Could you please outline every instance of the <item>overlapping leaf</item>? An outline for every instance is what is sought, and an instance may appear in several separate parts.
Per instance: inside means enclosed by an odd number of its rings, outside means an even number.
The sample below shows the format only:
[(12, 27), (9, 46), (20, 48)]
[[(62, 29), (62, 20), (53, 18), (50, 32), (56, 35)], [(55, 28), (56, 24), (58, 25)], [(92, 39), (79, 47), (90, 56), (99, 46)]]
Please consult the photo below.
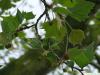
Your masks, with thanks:
[(78, 0), (52, 0), (56, 3), (58, 3), (64, 6), (70, 7), (74, 7), (76, 5), (76, 1)]
[(82, 68), (86, 66), (93, 60), (94, 56), (94, 50), (93, 52), (94, 46), (93, 48), (94, 43), (90, 44), (87, 48), (83, 49), (73, 48), (69, 49), (68, 54), (69, 52), (69, 59), (70, 59), (76, 62), (76, 64), (77, 64)]
[(0, 0), (0, 8), (4, 10), (5, 10), (12, 7), (11, 0)]
[(29, 20), (29, 19), (33, 19), (35, 16), (35, 14), (34, 16), (32, 12), (20, 12), (20, 10), (17, 10), (16, 18), (17, 18), (20, 24), (21, 24), (24, 19)]
[(36, 16), (31, 12), (29, 12), (25, 13), (27, 12), (22, 12), (23, 17), (27, 20), (32, 19)]
[(89, 14), (94, 5), (92, 2), (84, 1), (82, 2), (80, 2), (72, 8), (70, 8), (68, 9), (69, 13), (69, 15), (79, 21), (84, 21), (87, 17), (88, 19), (88, 14)]
[[(91, 11), (94, 5), (94, 3), (88, 1), (85, 1), (85, 0), (54, 0), (55, 3), (59, 3), (61, 4), (67, 8), (66, 12), (67, 12), (66, 14), (68, 14), (75, 19), (79, 21), (84, 21), (85, 19), (88, 18), (88, 14), (90, 13), (91, 10)], [(60, 12), (60, 10), (59, 11)], [(61, 9), (61, 8), (60, 8)], [(65, 9), (64, 9), (65, 10)], [(64, 12), (65, 12), (65, 11)]]
[(58, 14), (67, 14), (67, 10), (65, 8), (61, 7), (56, 7), (52, 10)]
[(8, 17), (4, 17), (1, 25), (2, 25), (2, 29), (3, 31), (4, 32), (0, 33), (0, 43), (5, 45), (6, 44), (10, 42), (14, 37), (14, 35), (13, 35), (16, 30), (18, 27), (20, 23), (18, 21), (16, 17), (10, 16)]
[(43, 23), (43, 27), (46, 31), (46, 37), (51, 38), (53, 38), (59, 41), (62, 40), (65, 35), (66, 31), (64, 27), (59, 25), (61, 24), (56, 21), (58, 20), (54, 20), (50, 23), (52, 24), (50, 26), (49, 22), (47, 22)]
[(80, 44), (83, 40), (85, 37), (85, 36), (83, 31), (79, 29), (75, 29), (71, 31), (69, 37), (69, 42), (73, 44), (73, 45)]

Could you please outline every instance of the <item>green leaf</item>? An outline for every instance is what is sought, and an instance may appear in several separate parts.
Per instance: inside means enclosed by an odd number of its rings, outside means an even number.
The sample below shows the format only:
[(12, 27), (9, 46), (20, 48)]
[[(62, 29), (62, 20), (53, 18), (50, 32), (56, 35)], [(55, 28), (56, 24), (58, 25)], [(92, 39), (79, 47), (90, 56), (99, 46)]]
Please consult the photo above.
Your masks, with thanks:
[(0, 8), (3, 10), (5, 10), (12, 7), (11, 0), (0, 0)]
[(15, 2), (16, 2), (21, 0), (12, 0)]
[(95, 16), (96, 16), (96, 18), (100, 19), (100, 11), (98, 11)]
[(52, 50), (59, 49), (60, 49), (58, 45), (59, 43), (59, 42), (52, 38), (46, 38), (42, 40), (42, 48), (45, 50), (49, 50), (54, 49)]
[(23, 38), (25, 38), (26, 34), (24, 32), (20, 32), (19, 34), (18, 32), (18, 37)]
[[(100, 41), (99, 37), (98, 37), (100, 34), (100, 24), (94, 24), (96, 25), (92, 25), (90, 26), (91, 32), (91, 36), (92, 40), (93, 40), (99, 43)], [(99, 22), (100, 22), (100, 21), (99, 20)]]
[(41, 41), (39, 39), (35, 38), (31, 39), (28, 39), (28, 42), (27, 42), (32, 48), (33, 49), (41, 49), (42, 48), (41, 45)]
[(75, 61), (76, 63), (77, 64), (82, 68), (88, 65), (93, 59), (94, 55), (93, 50), (85, 48), (85, 49), (72, 48), (68, 50), (69, 58), (71, 60)]
[(26, 12), (28, 13), (24, 12), (21, 13), (20, 10), (17, 10), (16, 18), (17, 18), (20, 24), (21, 24), (25, 17), (26, 20), (32, 19), (36, 16), (35, 15), (34, 16), (32, 12)]
[(21, 10), (17, 10), (16, 18), (17, 18), (20, 24), (21, 24), (24, 18), (21, 12), (19, 11)]
[(84, 49), (85, 51), (86, 56), (88, 57), (90, 61), (92, 61), (94, 57), (95, 51), (94, 53), (95, 46), (95, 42), (93, 42)]
[(16, 17), (10, 16), (8, 17), (4, 17), (1, 25), (2, 25), (2, 29), (3, 31), (4, 32), (0, 33), (0, 44), (6, 45), (7, 44), (14, 38), (14, 33), (18, 27), (19, 25), (19, 23)]
[(50, 26), (49, 22), (47, 22), (43, 23), (43, 28), (45, 29), (46, 33), (46, 38), (53, 38), (58, 41), (60, 41), (64, 38), (66, 31), (64, 27), (56, 20), (54, 20), (50, 23), (52, 24)]
[(1, 43), (0, 46), (0, 50), (4, 49), (4, 47)]
[(0, 44), (2, 45), (6, 45), (11, 42), (11, 41), (13, 38), (13, 36), (9, 33), (10, 34), (0, 33)]
[(28, 13), (24, 12), (22, 14), (26, 20), (32, 19), (36, 16), (35, 15), (34, 16), (32, 12), (26, 12)]
[(67, 60), (67, 64), (69, 67), (73, 67), (74, 66), (74, 62), (70, 60), (68, 62)]
[(80, 44), (82, 42), (85, 37), (84, 32), (82, 30), (78, 29), (74, 29), (70, 32), (69, 37), (69, 42), (73, 44), (73, 45)]
[(67, 9), (66, 9), (62, 7), (56, 7), (52, 10), (58, 14), (67, 14)]
[(74, 7), (77, 1), (73, 0), (52, 0), (56, 3), (58, 3), (64, 6), (70, 7)]
[(46, 38), (42, 40), (42, 42), (43, 40), (42, 45), (45, 50), (47, 50), (57, 42), (53, 39), (51, 38)]
[(57, 58), (54, 54), (53, 52), (49, 52), (47, 55), (46, 59), (47, 57), (47, 59), (51, 64), (53, 66), (57, 65)]
[[(78, 21), (84, 21), (86, 18), (88, 18), (88, 15), (94, 6), (94, 3), (91, 2), (89, 1), (85, 1), (85, 0), (53, 0), (54, 1), (54, 3), (57, 3), (60, 4), (67, 8), (67, 11), (66, 12), (67, 12), (67, 14), (69, 14), (71, 17), (75, 18), (76, 20), (78, 20)], [(64, 10), (64, 9), (63, 9)], [(59, 12), (60, 12), (60, 11)], [(65, 11), (64, 12), (65, 12)]]
[(72, 8), (68, 8), (69, 15), (79, 21), (84, 21), (87, 17), (88, 19), (88, 14), (89, 14), (94, 5), (94, 3), (87, 1), (81, 1), (83, 2), (79, 2)]
[(16, 31), (16, 30), (18, 27), (20, 23), (18, 21), (16, 17), (10, 16), (8, 17), (3, 17), (2, 26), (3, 32), (6, 33), (12, 32)]

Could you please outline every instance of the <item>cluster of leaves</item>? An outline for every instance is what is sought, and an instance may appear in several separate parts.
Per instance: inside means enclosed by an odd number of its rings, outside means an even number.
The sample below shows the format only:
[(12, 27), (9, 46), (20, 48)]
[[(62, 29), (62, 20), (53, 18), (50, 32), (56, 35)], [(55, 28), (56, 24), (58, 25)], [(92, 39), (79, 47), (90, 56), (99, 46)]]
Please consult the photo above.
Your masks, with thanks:
[[(0, 48), (8, 48), (8, 45), (11, 44), (12, 40), (13, 40), (17, 37), (18, 37), (22, 40), (24, 40), (24, 45), (23, 42), (21, 43), (25, 49), (30, 49), (39, 51), (39, 53), (41, 58), (39, 59), (46, 59), (47, 62), (48, 60), (52, 68), (59, 65), (59, 63), (65, 63), (66, 60), (68, 62), (65, 64), (72, 68), (74, 67), (74, 62), (81, 68), (83, 69), (86, 66), (91, 63), (94, 58), (95, 48), (100, 42), (100, 12), (98, 11), (92, 15), (91, 13), (94, 8), (95, 5), (96, 4), (88, 0), (51, 0), (53, 1), (52, 5), (47, 5), (52, 7), (47, 7), (48, 11), (47, 9), (37, 20), (36, 24), (35, 24), (31, 26), (27, 26), (27, 24), (24, 24), (22, 23), (25, 18), (27, 21), (34, 18), (36, 16), (31, 12), (20, 12), (20, 10), (17, 10), (17, 12), (16, 16), (0, 16), (4, 19), (3, 20), (1, 24), (3, 32), (0, 33)], [(48, 15), (48, 13), (49, 9), (56, 14), (54, 19), (49, 21), (45, 21), (41, 24), (42, 28), (46, 30), (45, 38), (43, 39), (39, 38), (41, 37), (38, 33), (37, 26), (39, 21), (44, 15)], [(37, 33), (35, 34), (40, 36), (36, 36), (36, 38), (29, 39), (25, 37), (25, 35), (22, 36), (23, 30), (25, 29), (32, 28), (32, 27), (34, 28)], [(10, 0), (1, 0), (0, 5), (0, 9), (1, 7), (2, 11), (6, 10), (11, 7), (13, 6)], [(44, 0), (40, 0), (45, 3), (44, 4), (46, 7), (46, 1)], [(36, 59), (38, 60), (37, 56), (39, 56), (39, 55), (34, 56), (35, 61)], [(93, 25), (91, 25), (91, 21), (95, 22), (95, 24)], [(19, 1), (17, 0), (13, 0), (14, 2)], [(5, 3), (7, 3), (7, 6), (5, 6)], [(50, 19), (50, 16), (47, 16), (47, 18), (49, 17)], [(71, 62), (68, 61), (71, 60)], [(35, 27), (33, 27), (34, 25)]]
[[(59, 30), (63, 33), (60, 34), (63, 34), (67, 35), (66, 39), (67, 39), (69, 45), (70, 42), (73, 46), (73, 48), (69, 48), (67, 47), (68, 50), (66, 51), (68, 51), (69, 59), (74, 61), (82, 68), (88, 64), (90, 63), (93, 58), (94, 55), (93, 52), (94, 54), (93, 50), (89, 49), (88, 50), (85, 46), (84, 48), (83, 41), (84, 40), (88, 39), (86, 37), (86, 33), (88, 33), (82, 30), (82, 29), (77, 26), (77, 28), (75, 28), (71, 26), (69, 21), (66, 20), (67, 15), (68, 16), (74, 19), (71, 19), (76, 21), (76, 22), (81, 24), (81, 22), (82, 22), (89, 18), (89, 14), (94, 6), (94, 3), (88, 1), (82, 0), (66, 0), (68, 1), (64, 0), (63, 1), (59, 0), (54, 0), (54, 3), (57, 4), (61, 4), (62, 6), (63, 7), (56, 6), (58, 7), (53, 8), (53, 10), (57, 16), (57, 19), (59, 16), (59, 20), (60, 19), (62, 23), (56, 24), (59, 26)], [(51, 30), (50, 31), (48, 27), (48, 30), (46, 26), (45, 29), (47, 30), (46, 33), (47, 31), (46, 35), (53, 35), (53, 34), (48, 33), (51, 32), (52, 32), (53, 31), (54, 35), (55, 34), (55, 33), (53, 30), (54, 29), (55, 31), (56, 29), (56, 34), (55, 37), (56, 37), (57, 34), (59, 35), (59, 33), (57, 33), (57, 32), (56, 28), (53, 27), (52, 29), (52, 31)], [(66, 29), (64, 33), (60, 28), (64, 28), (63, 27)], [(60, 35), (59, 37), (57, 36), (59, 39), (61, 36), (64, 37), (64, 36)], [(51, 25), (52, 28), (53, 25)], [(88, 43), (87, 47), (89, 45)], [(81, 46), (82, 44), (82, 48)], [(62, 21), (63, 20), (65, 21)], [(60, 25), (61, 24), (63, 25)], [(82, 58), (84, 59), (81, 59)]]
[(1, 25), (2, 27), (3, 32), (0, 33), (0, 44), (4, 46), (4, 45), (8, 45), (17, 35), (16, 36), (17, 33), (16, 32), (23, 20), (26, 19), (26, 20), (29, 19), (27, 20), (34, 18), (34, 16), (32, 12), (28, 12), (26, 15), (26, 12), (22, 12), (22, 14), (18, 9), (17, 12), (16, 16), (11, 16), (11, 15), (7, 17), (3, 17), (3, 20)]

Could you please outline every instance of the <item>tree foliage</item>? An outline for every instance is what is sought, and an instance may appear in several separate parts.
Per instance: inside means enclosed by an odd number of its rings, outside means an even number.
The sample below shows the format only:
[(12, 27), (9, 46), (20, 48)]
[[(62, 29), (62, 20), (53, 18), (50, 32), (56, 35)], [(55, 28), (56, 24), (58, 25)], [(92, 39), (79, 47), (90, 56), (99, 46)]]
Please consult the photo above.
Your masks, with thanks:
[[(40, 1), (44, 6), (44, 12), (38, 17), (36, 22), (34, 22), (30, 23), (29, 20), (34, 19), (36, 15), (34, 12), (30, 12), (20, 11), (17, 7), (16, 11), (18, 11), (14, 17), (11, 13), (8, 13), (7, 16), (2, 15), (7, 12), (6, 11), (12, 7), (16, 7), (17, 6), (13, 4), (21, 0), (0, 0), (0, 7), (1, 11), (0, 12), (0, 18), (4, 19), (1, 22), (2, 32), (0, 32), (0, 50), (8, 49), (8, 53), (13, 47), (13, 45), (12, 41), (14, 41), (18, 48), (18, 43), (20, 43), (25, 52), (26, 53), (16, 60), (11, 60), (9, 64), (8, 62), (4, 68), (0, 70), (0, 74), (3, 75), (45, 75), (49, 72), (56, 69), (58, 67), (62, 64), (64, 63), (70, 68), (77, 70), (82, 74), (84, 74), (82, 72), (86, 66), (91, 65), (98, 69), (100, 72), (100, 57), (96, 52), (96, 50), (100, 43), (100, 1), (98, 0), (52, 0), (52, 3), (50, 4), (47, 3), (47, 0), (40, 0)], [(36, 34), (34, 38), (27, 38), (25, 32), (23, 31), (28, 29), (32, 29), (32, 32)], [(46, 38), (42, 38), (42, 37), (39, 33), (39, 29), (44, 29), (46, 33), (44, 34)], [(45, 20), (41, 23), (39, 23), (42, 17), (44, 17), (45, 15)], [(50, 14), (49, 16), (49, 11), (52, 11), (52, 16), (54, 16), (52, 20)], [(76, 64), (80, 67), (79, 68), (75, 67), (75, 63)], [(16, 38), (20, 39), (21, 41), (16, 40)], [(93, 60), (95, 60), (98, 62), (93, 62)]]

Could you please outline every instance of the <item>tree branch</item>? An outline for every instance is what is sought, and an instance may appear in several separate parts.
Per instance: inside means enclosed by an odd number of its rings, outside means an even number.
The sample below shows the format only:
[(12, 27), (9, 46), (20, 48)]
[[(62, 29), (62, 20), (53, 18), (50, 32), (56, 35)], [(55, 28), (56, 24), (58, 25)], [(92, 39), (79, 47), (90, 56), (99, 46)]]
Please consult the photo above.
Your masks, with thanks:
[(47, 7), (46, 1), (45, 0), (41, 0), (44, 4), (45, 8), (44, 12), (40, 15), (35, 24), (31, 25), (32, 26), (27, 26), (27, 25), (23, 27), (21, 27), (18, 29), (17, 29), (15, 33), (17, 33), (26, 29), (28, 29), (34, 26), (35, 26), (35, 32), (36, 30), (35, 34), (38, 36), (39, 36), (38, 31), (38, 27), (37, 26), (39, 22), (44, 15), (48, 15), (47, 14), (48, 11), (46, 5)]

